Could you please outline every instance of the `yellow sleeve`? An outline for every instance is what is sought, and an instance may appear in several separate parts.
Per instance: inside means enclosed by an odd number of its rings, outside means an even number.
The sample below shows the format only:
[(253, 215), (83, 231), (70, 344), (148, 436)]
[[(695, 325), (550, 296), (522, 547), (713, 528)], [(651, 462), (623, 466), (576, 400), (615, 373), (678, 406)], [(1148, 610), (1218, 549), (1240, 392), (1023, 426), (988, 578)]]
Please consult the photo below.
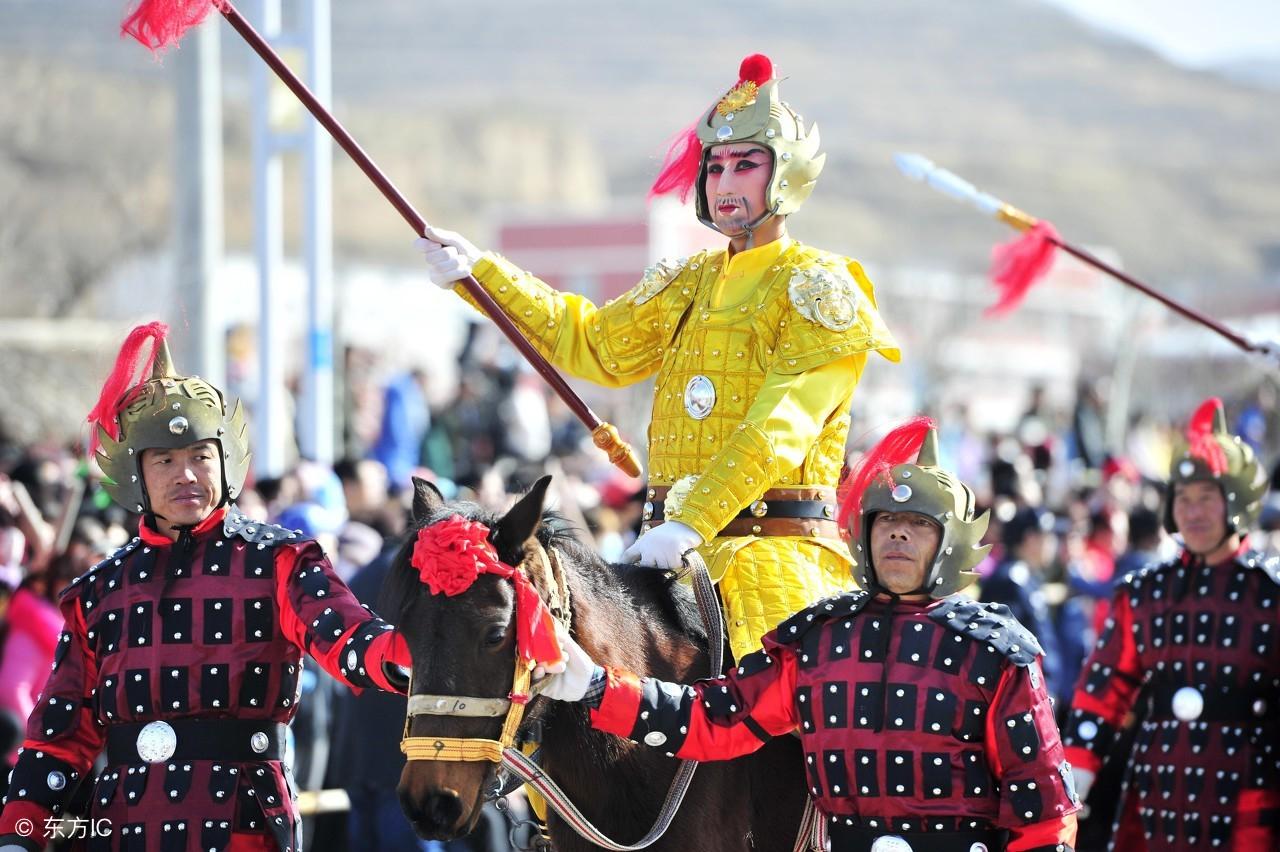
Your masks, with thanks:
[[(676, 323), (691, 299), (695, 285), (684, 264), (661, 263), (648, 269), (639, 284), (626, 294), (599, 307), (580, 295), (560, 292), (499, 256), (489, 253), (474, 266), (473, 275), (523, 333), (552, 364), (571, 375), (609, 387), (621, 387), (641, 380), (657, 371)], [(460, 285), (453, 288), (463, 299), (476, 306), (470, 294)]]
[(670, 517), (689, 525), (708, 542), (743, 508), (761, 496), (782, 474), (800, 466), (826, 424), (839, 407), (848, 405), (866, 362), (865, 351), (832, 360), (798, 374), (771, 369), (746, 416), (700, 476), (679, 510)]

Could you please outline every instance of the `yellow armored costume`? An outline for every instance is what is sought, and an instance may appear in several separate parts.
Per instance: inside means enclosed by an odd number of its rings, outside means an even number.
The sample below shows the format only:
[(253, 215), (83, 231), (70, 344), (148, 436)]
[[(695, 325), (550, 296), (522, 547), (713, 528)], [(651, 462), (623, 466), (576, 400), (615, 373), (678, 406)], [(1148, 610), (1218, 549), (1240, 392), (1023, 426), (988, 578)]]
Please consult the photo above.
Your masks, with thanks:
[[(582, 296), (559, 292), (493, 254), (484, 255), (472, 272), (551, 362), (570, 374), (608, 386), (623, 386), (657, 374), (649, 440), (650, 507), (646, 529), (661, 517), (688, 523), (707, 543), (702, 549), (725, 602), (733, 651), (740, 656), (757, 647), (761, 636), (795, 611), (852, 583), (849, 555), (834, 521), (834, 491), (842, 465), (852, 395), (871, 349), (897, 361), (898, 350), (876, 309), (872, 286), (856, 262), (784, 238), (728, 257), (725, 250), (700, 253), (684, 260), (651, 266), (631, 292), (598, 308)], [(771, 516), (769, 491), (787, 489), (780, 503), (817, 504), (811, 516)]]
[(873, 288), (856, 261), (799, 244), (786, 236), (785, 221), (811, 193), (824, 163), (817, 131), (780, 99), (771, 61), (757, 54), (742, 62), (738, 84), (720, 97), (676, 143), (653, 191), (695, 193), (697, 218), (728, 238), (727, 248), (653, 265), (627, 295), (598, 307), (580, 296), (560, 292), (494, 254), (484, 254), (458, 235), (429, 229), (421, 243), (434, 283), (447, 287), (470, 272), (547, 358), (567, 373), (612, 387), (657, 377), (649, 437), (649, 496), (643, 533), (627, 554), (653, 568), (677, 565), (682, 551), (698, 545), (721, 588), (733, 651), (738, 657), (758, 647), (760, 637), (798, 609), (853, 583), (850, 561), (837, 524), (835, 490), (842, 465), (852, 396), (871, 350), (898, 361), (898, 348), (877, 312)]

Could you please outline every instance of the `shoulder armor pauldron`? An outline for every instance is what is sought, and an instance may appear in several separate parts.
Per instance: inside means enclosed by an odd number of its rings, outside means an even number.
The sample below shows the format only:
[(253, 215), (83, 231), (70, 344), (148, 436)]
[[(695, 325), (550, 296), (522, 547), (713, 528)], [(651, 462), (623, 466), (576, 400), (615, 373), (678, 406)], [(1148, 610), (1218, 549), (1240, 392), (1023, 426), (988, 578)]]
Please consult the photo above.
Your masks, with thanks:
[(855, 615), (863, 609), (871, 599), (871, 595), (864, 591), (854, 591), (826, 598), (792, 615), (778, 626), (776, 633), (778, 644), (789, 645), (799, 642), (810, 629), (829, 620)]
[(1015, 664), (1021, 666), (1029, 666), (1043, 651), (1035, 637), (1017, 621), (1006, 605), (993, 603), (984, 604), (965, 598), (945, 599), (939, 606), (929, 611), (928, 615), (930, 619), (945, 626), (958, 634), (988, 643)]
[(860, 299), (860, 289), (847, 269), (842, 265), (820, 260), (815, 263), (794, 268), (791, 274), (788, 290), (791, 303), (804, 318), (835, 332), (846, 331), (856, 323)]
[(639, 283), (630, 290), (627, 296), (628, 301), (634, 306), (642, 305), (657, 295), (671, 283), (685, 268), (691, 258), (685, 257), (673, 260), (664, 259), (646, 268)]
[(1121, 580), (1123, 584), (1135, 590), (1139, 590), (1147, 581), (1153, 581), (1161, 574), (1181, 563), (1180, 558), (1169, 561), (1149, 564), (1141, 568), (1126, 574)]
[(1280, 557), (1273, 556), (1269, 557), (1258, 551), (1251, 551), (1241, 556), (1241, 561), (1248, 567), (1258, 569), (1264, 572), (1276, 585), (1280, 586)]
[(79, 592), (80, 588), (90, 583), (109, 567), (118, 567), (119, 563), (141, 545), (140, 537), (135, 537), (120, 547), (80, 575), (73, 579), (69, 585), (60, 593), (59, 598), (67, 597)]
[(238, 537), (262, 547), (273, 547), (281, 544), (303, 542), (309, 538), (300, 531), (290, 530), (275, 524), (259, 523), (249, 518), (232, 505), (224, 519), (223, 534), (229, 538)]

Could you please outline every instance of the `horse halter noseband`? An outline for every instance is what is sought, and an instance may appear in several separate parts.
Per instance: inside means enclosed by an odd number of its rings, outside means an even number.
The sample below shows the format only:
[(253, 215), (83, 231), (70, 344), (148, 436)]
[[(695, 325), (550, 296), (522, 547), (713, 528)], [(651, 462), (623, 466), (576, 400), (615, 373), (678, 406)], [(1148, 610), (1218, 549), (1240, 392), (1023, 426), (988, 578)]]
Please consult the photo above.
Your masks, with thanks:
[[(517, 647), (512, 687), (506, 699), (443, 695), (413, 694), (411, 675), (406, 718), (400, 747), (408, 761), (487, 762), (501, 764), (505, 750), (513, 746), (531, 695), (531, 667), (521, 658)], [(570, 616), (569, 590), (564, 572), (554, 552), (531, 540), (526, 547), (526, 556), (517, 569), (529, 577), (535, 588), (549, 591), (548, 609), (560, 624), (568, 629)], [(414, 717), (422, 715), (482, 718), (495, 718), (506, 714), (499, 739), (411, 736), (410, 727)]]

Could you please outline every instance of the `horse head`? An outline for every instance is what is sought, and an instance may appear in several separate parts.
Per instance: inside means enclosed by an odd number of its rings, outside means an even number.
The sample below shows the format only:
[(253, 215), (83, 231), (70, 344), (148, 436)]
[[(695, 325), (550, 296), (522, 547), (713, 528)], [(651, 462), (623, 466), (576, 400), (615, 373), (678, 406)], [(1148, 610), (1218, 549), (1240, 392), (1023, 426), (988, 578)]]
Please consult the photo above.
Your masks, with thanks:
[[(406, 742), (418, 743), (417, 752), (411, 750), (397, 789), (403, 810), (420, 837), (446, 840), (469, 833), (477, 823), (485, 797), (494, 787), (498, 765), (493, 757), (508, 712), (518, 667), (525, 664), (517, 659), (516, 586), (510, 579), (482, 573), (462, 592), (435, 595), (421, 580), (411, 561), (419, 531), (457, 516), (486, 525), (489, 540), (502, 564), (519, 567), (536, 548), (549, 477), (544, 477), (504, 515), (496, 517), (471, 504), (447, 505), (434, 486), (416, 478), (413, 506), (414, 529), (396, 556), (383, 597), (405, 636), (411, 652), (410, 713), (406, 728)], [(474, 743), (490, 742), (489, 759), (455, 759), (461, 748), (475, 752)], [(548, 543), (555, 532), (543, 530), (541, 534)]]

